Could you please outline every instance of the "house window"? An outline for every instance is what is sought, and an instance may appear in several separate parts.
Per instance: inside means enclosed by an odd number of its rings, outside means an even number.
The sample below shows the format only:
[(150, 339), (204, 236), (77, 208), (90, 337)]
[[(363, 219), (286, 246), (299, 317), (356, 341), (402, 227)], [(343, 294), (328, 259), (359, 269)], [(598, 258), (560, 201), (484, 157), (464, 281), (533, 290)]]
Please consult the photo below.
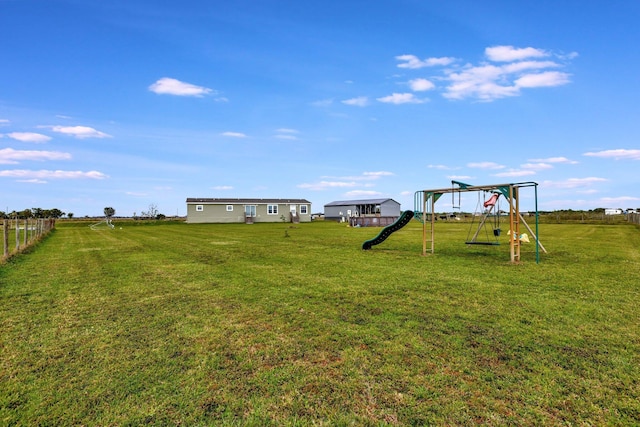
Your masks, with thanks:
[(226, 211), (229, 212), (233, 211), (233, 205), (226, 205)]
[(267, 214), (271, 215), (275, 215), (278, 214), (278, 205), (267, 205)]
[(202, 212), (204, 210), (204, 206), (202, 205), (196, 205), (196, 207), (195, 207), (197, 212)]
[(300, 208), (300, 214), (306, 214), (308, 213), (307, 206), (308, 205), (301, 205)]

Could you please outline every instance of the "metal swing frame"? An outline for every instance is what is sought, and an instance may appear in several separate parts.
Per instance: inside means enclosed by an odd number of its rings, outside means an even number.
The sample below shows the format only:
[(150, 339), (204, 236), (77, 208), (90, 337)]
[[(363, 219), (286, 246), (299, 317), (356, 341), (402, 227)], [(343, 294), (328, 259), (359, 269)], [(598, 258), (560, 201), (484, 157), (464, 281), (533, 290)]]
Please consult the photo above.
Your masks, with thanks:
[[(521, 227), (524, 226), (535, 239), (536, 245), (536, 263), (540, 262), (540, 251), (547, 252), (539, 239), (539, 222), (537, 189), (538, 185), (536, 182), (526, 182), (484, 185), (472, 185), (452, 180), (452, 186), (448, 188), (422, 190), (414, 192), (414, 209), (417, 219), (421, 221), (423, 225), (422, 238), (423, 242), (422, 255), (426, 256), (428, 252), (435, 253), (435, 202), (444, 194), (463, 192), (483, 191), (490, 192), (500, 192), (509, 205), (509, 225), (510, 259), (512, 263), (520, 262), (521, 258)], [(520, 211), (519, 200), (520, 190), (524, 188), (533, 188), (535, 205), (535, 231), (530, 228)], [(430, 248), (428, 248), (427, 242), (430, 242)]]

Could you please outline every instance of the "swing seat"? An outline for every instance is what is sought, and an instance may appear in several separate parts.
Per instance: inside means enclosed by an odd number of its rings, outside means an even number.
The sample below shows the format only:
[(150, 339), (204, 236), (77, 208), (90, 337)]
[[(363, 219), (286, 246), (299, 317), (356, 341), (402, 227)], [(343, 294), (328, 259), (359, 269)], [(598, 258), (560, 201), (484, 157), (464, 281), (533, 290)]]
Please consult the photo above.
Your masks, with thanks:
[(465, 244), (470, 245), (485, 245), (496, 246), (501, 244), (498, 242), (477, 241), (476, 241), (466, 241)]
[(495, 242), (477, 241), (468, 241), (464, 243), (468, 245), (476, 245), (493, 246), (497, 246), (501, 244), (499, 242)]

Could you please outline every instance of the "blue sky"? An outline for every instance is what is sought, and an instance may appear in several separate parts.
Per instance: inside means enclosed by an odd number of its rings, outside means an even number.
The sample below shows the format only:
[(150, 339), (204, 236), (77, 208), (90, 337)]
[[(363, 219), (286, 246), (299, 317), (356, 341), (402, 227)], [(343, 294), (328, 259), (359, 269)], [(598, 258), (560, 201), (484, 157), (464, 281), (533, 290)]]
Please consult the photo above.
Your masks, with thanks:
[[(539, 209), (640, 208), (640, 102), (639, 1), (435, 1), (417, 0), (373, 1), (261, 0), (164, 2), (141, 0), (0, 0), (0, 211), (55, 207), (76, 216), (101, 215), (105, 206), (114, 206), (117, 215), (139, 214), (153, 204), (165, 215), (186, 214), (186, 197), (306, 198), (312, 202), (312, 212), (322, 212), (324, 204), (337, 200), (390, 197), (412, 210), (415, 190), (449, 187), (452, 179), (479, 185), (537, 181)], [(463, 209), (474, 211), (478, 196), (471, 194), (463, 197)], [(533, 192), (522, 195), (522, 209), (531, 209)], [(450, 212), (451, 200), (443, 197), (435, 209)]]

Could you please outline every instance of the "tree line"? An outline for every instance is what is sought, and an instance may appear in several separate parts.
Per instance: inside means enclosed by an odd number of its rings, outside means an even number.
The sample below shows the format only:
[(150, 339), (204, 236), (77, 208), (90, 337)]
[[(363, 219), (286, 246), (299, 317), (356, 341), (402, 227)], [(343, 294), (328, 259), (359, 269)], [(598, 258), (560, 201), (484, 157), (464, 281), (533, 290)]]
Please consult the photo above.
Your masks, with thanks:
[[(74, 213), (66, 213), (57, 208), (51, 209), (32, 208), (19, 211), (4, 212), (0, 210), (0, 219), (23, 219), (42, 218), (59, 219), (65, 216), (70, 219), (74, 218)], [(143, 210), (139, 216), (134, 211), (133, 218), (136, 219), (152, 219), (161, 220), (166, 218), (165, 214), (160, 213), (156, 204), (151, 203), (146, 211)], [(109, 218), (114, 217), (116, 210), (112, 207), (104, 207), (104, 215)]]
[(72, 218), (74, 214), (72, 213), (66, 213), (56, 208), (52, 209), (32, 208), (20, 211), (4, 212), (0, 210), (0, 219), (20, 219), (43, 218), (50, 218), (57, 219), (61, 218), (66, 215), (68, 218)]

